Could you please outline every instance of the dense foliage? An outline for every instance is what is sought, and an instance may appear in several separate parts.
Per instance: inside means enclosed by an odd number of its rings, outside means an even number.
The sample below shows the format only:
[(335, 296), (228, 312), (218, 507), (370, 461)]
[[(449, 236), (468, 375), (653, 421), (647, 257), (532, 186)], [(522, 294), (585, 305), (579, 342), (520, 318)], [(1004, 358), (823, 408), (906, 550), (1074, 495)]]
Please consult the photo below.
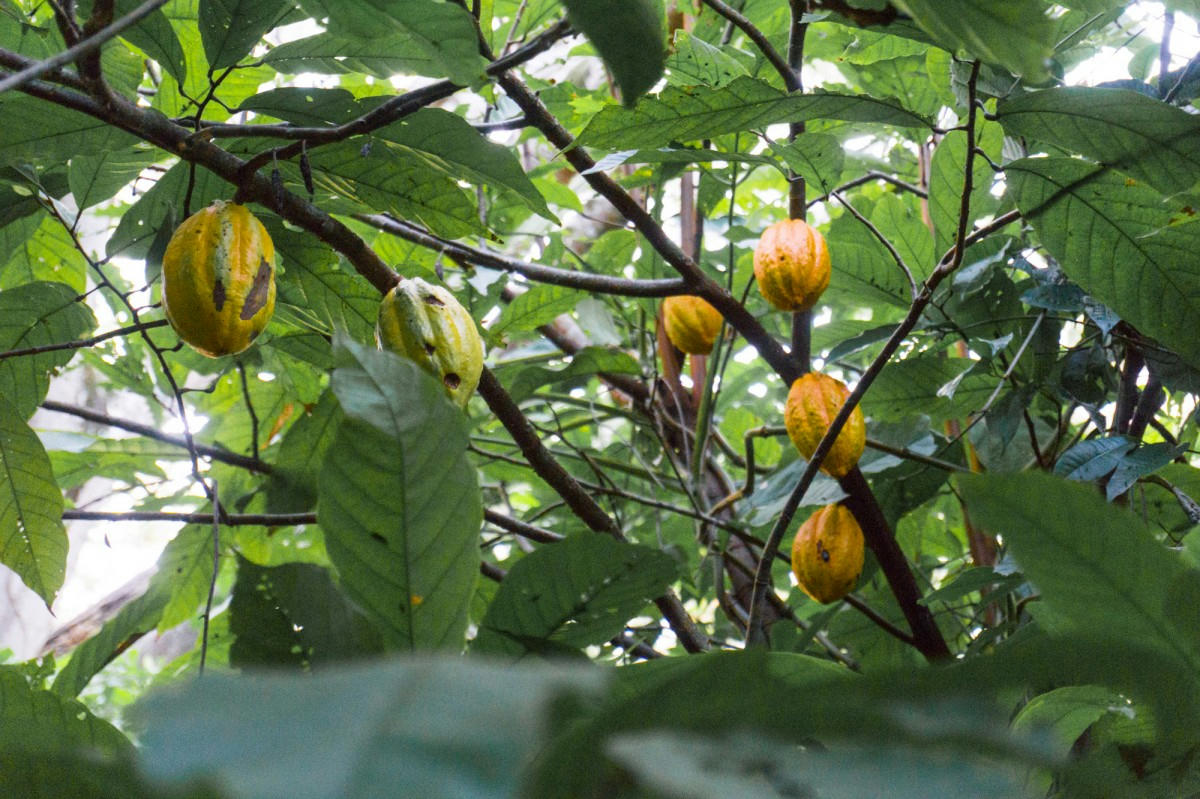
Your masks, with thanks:
[[(0, 0), (0, 561), (50, 606), (65, 581), (70, 521), (103, 518), (115, 530), (150, 519), (179, 524), (146, 588), (64, 657), (0, 665), (0, 793), (6, 796), (176, 797), (1200, 796), (1200, 568), (1196, 406), (1200, 390), (1200, 68), (1197, 0), (742, 0)], [(246, 205), (269, 233), (277, 262), (273, 318), (244, 353), (211, 359), (181, 343), (162, 309), (163, 253), (180, 222), (219, 199)], [(487, 348), (477, 391), (453, 394), (443, 362), (419, 364), (375, 344), (381, 297), (413, 277), (446, 291), (474, 317)], [(861, 526), (867, 557), (853, 592), (822, 605), (799, 589), (789, 567), (792, 536), (809, 515), (839, 502)], [(755, 287), (755, 245), (770, 225), (803, 218), (823, 236), (833, 274), (812, 310), (777, 311)], [(794, 415), (811, 460), (798, 454), (783, 423), (789, 388), (809, 370), (845, 381), (849, 400)], [(662, 297), (697, 296), (722, 315), (721, 332), (693, 331), (695, 355), (676, 350), (662, 324)], [(183, 627), (196, 645), (168, 666), (147, 671), (134, 657), (149, 635)], [(74, 508), (78, 487), (100, 479), (133, 510)], [(865, 454), (822, 462), (848, 417), (858, 438), (866, 415)], [(70, 415), (103, 425), (101, 436), (46, 434)], [(52, 382), (93, 387), (77, 403), (46, 400)], [(389, 324), (416, 326), (410, 307)], [(817, 541), (809, 571), (831, 551)]]

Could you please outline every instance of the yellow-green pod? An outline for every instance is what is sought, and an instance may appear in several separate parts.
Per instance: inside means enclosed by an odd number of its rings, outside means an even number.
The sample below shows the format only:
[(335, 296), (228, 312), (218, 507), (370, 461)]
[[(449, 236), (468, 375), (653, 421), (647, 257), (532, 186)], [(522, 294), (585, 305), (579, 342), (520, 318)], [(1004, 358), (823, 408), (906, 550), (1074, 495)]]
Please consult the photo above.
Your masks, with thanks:
[(172, 235), (163, 257), (163, 300), (168, 321), (181, 338), (199, 352), (211, 358), (244, 351), (264, 329), (272, 316), (275, 300), (275, 254), (272, 240), (263, 225), (242, 205), (218, 201), (187, 218)]
[(402, 281), (385, 296), (381, 304), (376, 329), (376, 338), (380, 347), (409, 358), (440, 380), (446, 392), (457, 405), (465, 407), (478, 384), (482, 372), (484, 353), (483, 343), (475, 323), (470, 314), (447, 289), (417, 278)]

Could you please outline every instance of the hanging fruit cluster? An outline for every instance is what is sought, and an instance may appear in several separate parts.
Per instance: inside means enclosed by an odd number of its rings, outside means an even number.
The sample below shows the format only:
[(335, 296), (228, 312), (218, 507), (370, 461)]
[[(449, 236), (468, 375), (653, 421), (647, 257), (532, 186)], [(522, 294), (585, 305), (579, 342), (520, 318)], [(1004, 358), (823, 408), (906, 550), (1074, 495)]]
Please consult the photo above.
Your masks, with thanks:
[(481, 377), (484, 354), (483, 343), (473, 318), (450, 291), (416, 277), (402, 281), (385, 296), (380, 306), (376, 329), (376, 338), (380, 347), (411, 359), (440, 380), (448, 396), (461, 407), (466, 406)]
[(238, 353), (246, 349), (267, 325), (273, 313), (275, 300), (275, 255), (273, 243), (264, 226), (243, 205), (218, 201), (187, 218), (172, 235), (163, 256), (163, 300), (167, 318), (179, 337), (203, 355), (214, 357)]
[(817, 510), (798, 529), (792, 548), (792, 569), (802, 590), (818, 602), (829, 604), (843, 598), (854, 588), (864, 564), (864, 537), (860, 527), (850, 510), (838, 503)]

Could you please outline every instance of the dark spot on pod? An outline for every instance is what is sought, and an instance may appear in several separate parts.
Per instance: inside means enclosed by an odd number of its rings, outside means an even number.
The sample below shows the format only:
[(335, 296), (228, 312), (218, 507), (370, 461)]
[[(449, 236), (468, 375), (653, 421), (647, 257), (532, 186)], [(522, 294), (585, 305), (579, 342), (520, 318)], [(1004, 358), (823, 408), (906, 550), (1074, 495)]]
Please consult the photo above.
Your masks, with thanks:
[(212, 295), (215, 308), (218, 312), (222, 310), (227, 296), (222, 281), (218, 279), (215, 283), (213, 288)]
[(266, 304), (269, 294), (271, 275), (271, 268), (269, 262), (264, 258), (260, 258), (260, 263), (249, 292), (246, 298), (239, 316), (243, 320), (249, 320)]
[(447, 388), (454, 390), (458, 388), (461, 383), (461, 379), (460, 376), (454, 373), (448, 373), (443, 377), (443, 381)]
[(436, 352), (436, 347), (433, 343), (426, 341), (423, 345), (424, 349), (428, 355), (432, 355)]
[(370, 536), (372, 539), (385, 544), (387, 543), (386, 539), (380, 534), (376, 532), (371, 532)]
[(425, 294), (422, 299), (426, 303), (438, 307), (444, 307), (445, 303), (432, 294)]

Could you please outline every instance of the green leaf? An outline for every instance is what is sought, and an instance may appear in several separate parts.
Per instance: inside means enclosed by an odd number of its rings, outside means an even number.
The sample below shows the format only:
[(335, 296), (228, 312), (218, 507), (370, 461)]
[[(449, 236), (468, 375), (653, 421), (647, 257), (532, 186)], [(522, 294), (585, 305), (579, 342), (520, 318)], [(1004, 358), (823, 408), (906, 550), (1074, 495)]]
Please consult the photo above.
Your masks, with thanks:
[(890, 363), (885, 367), (864, 397), (863, 406), (868, 415), (881, 419), (902, 419), (917, 413), (927, 414), (934, 422), (961, 417), (981, 409), (994, 388), (995, 379), (986, 374), (971, 372), (976, 362), (965, 359), (930, 356), (915, 356), (904, 360)]
[(699, 85), (719, 87), (748, 74), (748, 70), (738, 58), (731, 54), (733, 48), (723, 48), (711, 44), (680, 28), (675, 34), (674, 51), (667, 56), (666, 67), (668, 71), (667, 79), (671, 84), (684, 86)]
[(1137, 446), (1137, 442), (1128, 436), (1118, 435), (1079, 442), (1061, 455), (1055, 465), (1054, 470), (1055, 474), (1074, 480), (1089, 482), (1097, 480), (1109, 473), (1120, 463), (1125, 454)]
[(513, 192), (531, 209), (545, 218), (557, 223), (558, 219), (547, 206), (545, 200), (524, 172), (512, 149), (490, 141), (459, 116), (440, 109), (424, 108), (378, 131), (376, 135), (397, 145), (399, 151), (409, 153), (450, 177), (477, 185), (493, 186)]
[(327, 32), (289, 42), (274, 48), (263, 58), (264, 62), (283, 74), (297, 74), (308, 72), (327, 74), (365, 73), (377, 78), (388, 79), (394, 74), (406, 72), (424, 76), (437, 76), (441, 74), (441, 64), (414, 44), (414, 37), (404, 30), (367, 38), (340, 35)]
[(1109, 688), (1083, 685), (1058, 688), (1036, 696), (1025, 705), (1013, 720), (1013, 727), (1018, 730), (1025, 729), (1049, 728), (1058, 743), (1062, 755), (1066, 756), (1077, 740), (1093, 723), (1106, 714), (1112, 712), (1124, 713), (1133, 712), (1124, 698)]
[(799, 95), (790, 95), (754, 78), (742, 77), (721, 88), (695, 87), (687, 90), (668, 85), (658, 97), (646, 98), (634, 110), (609, 105), (594, 116), (577, 140), (577, 145), (616, 150), (662, 147), (676, 141), (683, 142), (709, 138), (783, 122), (798, 122), (819, 119), (885, 123), (905, 127), (928, 127), (930, 121), (892, 102), (867, 96), (817, 92)]
[(57, 220), (48, 216), (31, 217), (7, 228), (2, 232), (11, 232), (16, 241), (12, 254), (0, 271), (0, 290), (15, 288), (37, 281), (68, 285), (81, 295), (86, 289), (88, 262), (77, 249), (70, 231)]
[[(95, 328), (95, 318), (72, 287), (61, 283), (35, 282), (0, 291), (0, 352), (75, 341)], [(0, 360), (0, 397), (4, 397), (21, 419), (27, 419), (46, 396), (51, 373), (69, 362), (78, 350), (64, 349), (36, 354), (10, 357)]]
[(1111, 501), (1131, 488), (1140, 478), (1153, 473), (1170, 463), (1186, 451), (1186, 445), (1174, 445), (1164, 442), (1142, 446), (1131, 453), (1127, 453), (1118, 464), (1105, 488), (1107, 498)]
[(330, 33), (366, 40), (403, 33), (410, 38), (401, 52), (413, 51), (420, 53), (439, 66), (440, 72), (423, 72), (434, 77), (444, 75), (457, 84), (467, 86), (475, 84), (481, 79), (486, 63), (479, 52), (479, 41), (474, 20), (465, 8), (457, 4), (433, 2), (429, 0), (303, 0), (302, 5), (317, 17), (328, 16)]
[[(121, 36), (160, 64), (178, 83), (183, 83), (186, 78), (186, 61), (182, 46), (177, 35), (162, 10), (155, 10), (141, 19), (138, 23), (122, 32)], [(134, 10), (140, 3), (136, 0), (116, 0), (114, 7), (114, 18), (120, 18)]]
[[(366, 341), (373, 335), (380, 299), (378, 291), (338, 262), (337, 254), (313, 236), (288, 229), (272, 220), (267, 220), (266, 224), (284, 269), (277, 277), (277, 315), (284, 311), (305, 327), (328, 335), (339, 329), (347, 331), (357, 340)], [(324, 354), (328, 352), (328, 345), (324, 344)]]
[[(950, 131), (940, 142), (934, 152), (930, 168), (929, 209), (935, 232), (935, 254), (938, 259), (955, 243), (961, 208), (968, 145), (965, 131)], [(972, 187), (969, 222), (994, 209), (995, 201), (990, 192), (994, 178), (990, 165), (984, 158), (976, 156), (972, 165)], [(1001, 129), (995, 125), (984, 124), (977, 143), (987, 152), (998, 152), (1003, 137)]]
[(553, 370), (538, 366), (528, 366), (521, 368), (514, 374), (511, 368), (502, 370), (501, 375), (514, 401), (519, 403), (534, 395), (539, 388), (590, 377), (598, 373), (619, 374), (640, 374), (641, 368), (637, 361), (624, 351), (593, 346), (584, 348), (572, 356), (570, 364), (560, 370)]
[(222, 69), (233, 66), (249, 53), (264, 35), (273, 29), (293, 9), (293, 3), (288, 0), (200, 0), (198, 22), (206, 56), (212, 69)]
[(264, 799), (298, 799), (422, 797), (499, 797), (520, 795), (519, 776), (546, 741), (548, 717), (557, 699), (596, 689), (604, 673), (594, 668), (531, 667), (516, 668), (455, 658), (423, 657), (329, 670), (310, 675), (266, 674), (236, 678), (217, 676), (184, 684), (181, 690), (149, 697), (136, 708), (146, 731), (142, 737), (146, 769), (152, 778), (178, 781), (199, 773), (210, 775), (236, 795)]
[(1110, 170), (1071, 158), (1022, 159), (1006, 165), (1009, 193), (1067, 275), (1085, 291), (1146, 334), (1172, 345), (1193, 367), (1200, 366), (1200, 336), (1180, 335), (1180, 331), (1200, 329), (1200, 263), (1194, 255), (1200, 251), (1200, 224), (1169, 225), (1171, 214), (1158, 192)]
[(354, 140), (316, 149), (310, 156), (317, 193), (327, 192), (342, 201), (348, 211), (390, 212), (404, 219), (416, 219), (435, 232), (449, 238), (455, 238), (482, 231), (475, 203), (454, 180), (411, 157), (401, 149), (382, 140), (372, 140), (365, 145)]
[[(132, 135), (110, 124), (46, 101), (14, 92), (0, 95), (0, 164), (10, 165), (26, 162), (48, 165), (62, 164), (72, 157), (126, 149), (136, 141)], [(37, 125), (30, 124), (30, 120), (37, 120)]]
[(805, 133), (789, 143), (770, 142), (771, 151), (793, 170), (803, 176), (809, 185), (823, 192), (827, 192), (833, 189), (841, 175), (844, 162), (844, 153), (841, 142), (834, 136), (817, 133)]
[(676, 565), (670, 556), (656, 549), (617, 541), (601, 533), (583, 532), (551, 546), (542, 546), (513, 565), (488, 609), (472, 647), (473, 652), (516, 655), (553, 651), (558, 647), (578, 648), (603, 643), (619, 633), (628, 619), (640, 612), (652, 598), (660, 595), (676, 576)]
[(293, 563), (266, 569), (240, 557), (230, 605), (230, 629), (234, 637), (230, 650), (230, 664), (239, 667), (307, 667), (376, 654), (383, 650), (379, 635), (359, 610), (350, 603), (332, 580), (328, 569), (311, 564)]
[[(187, 525), (164, 547), (145, 592), (127, 604), (92, 637), (74, 649), (67, 664), (59, 673), (51, 688), (56, 694), (76, 697), (96, 674), (143, 636), (155, 630), (169, 606), (180, 622), (200, 605), (199, 584), (203, 583), (203, 594), (206, 596), (212, 572), (211, 526)], [(206, 551), (208, 563), (207, 572), (200, 561)]]
[(287, 121), (302, 126), (346, 123), (363, 114), (379, 104), (381, 98), (369, 98), (361, 104), (350, 91), (339, 88), (283, 87), (260, 92), (244, 100), (238, 108), (239, 111), (249, 111)]
[(654, 86), (662, 75), (666, 56), (662, 6), (660, 0), (562, 0), (572, 26), (583, 33), (592, 44), (611, 72), (620, 90), (623, 103), (631, 107), (640, 96)]
[(961, 48), (978, 58), (1004, 67), (1018, 75), (1037, 80), (1047, 75), (1046, 65), (1054, 49), (1054, 25), (1047, 16), (1044, 5), (1036, 0), (1010, 0), (1001, 4), (988, 0), (897, 0), (896, 5), (911, 15), (917, 24), (948, 50), (955, 51)]
[(0, 394), (0, 563), (15, 572), (27, 586), (41, 597), (49, 608), (63, 582), (65, 573), (68, 543), (61, 519), (63, 507), (62, 495), (54, 479), (50, 461), (37, 436), (27, 425), (22, 415)]
[(304, 512), (314, 507), (317, 499), (317, 482), (322, 462), (344, 417), (333, 393), (327, 389), (312, 409), (307, 409), (285, 433), (273, 466), (273, 471), (267, 486), (269, 513)]
[(18, 668), (0, 667), (0, 751), (10, 754), (17, 751), (62, 752), (73, 750), (89, 750), (92, 755), (129, 755), (134, 751), (131, 742), (112, 725), (94, 715), (81, 702), (61, 697), (49, 691), (32, 688)]
[(464, 415), (447, 398), (439, 382), (411, 361), (342, 339), (332, 386), (347, 417), (342, 423), (320, 474), (318, 515), (330, 556), (350, 597), (381, 627), (390, 646), (404, 649), (461, 648), (479, 563), (478, 540), (483, 511), (475, 473), (466, 457), (467, 438)]
[(1146, 182), (1164, 193), (1186, 192), (1200, 182), (1200, 123), (1194, 115), (1135, 91), (1093, 87), (1062, 87), (1023, 95), (1000, 103), (997, 109), (998, 118), (1008, 134), (1046, 142), (1080, 154)]
[[(106, 253), (111, 257), (119, 255), (131, 258), (145, 258), (161, 227), (172, 219), (176, 226), (184, 221), (184, 203), (193, 170), (192, 164), (180, 162), (173, 166), (122, 215), (116, 229), (106, 244)], [(195, 180), (192, 191), (190, 210), (193, 214), (217, 199), (230, 197), (232, 193), (229, 185), (207, 169), (195, 168), (194, 173)]]
[(498, 340), (500, 336), (513, 331), (529, 331), (548, 323), (561, 314), (572, 311), (585, 294), (577, 290), (558, 285), (538, 284), (516, 298), (503, 309), (500, 315), (487, 331), (489, 339)]
[(133, 148), (122, 150), (108, 151), (94, 155), (83, 155), (72, 158), (68, 173), (71, 192), (79, 208), (84, 209), (109, 199), (138, 176), (141, 171), (161, 157), (155, 151)]
[(157, 567), (169, 588), (169, 596), (157, 624), (158, 633), (162, 633), (199, 615), (199, 610), (205, 602), (213, 577), (213, 533), (211, 525), (189, 524), (180, 530), (164, 550), (159, 559)]
[(1200, 636), (1182, 611), (1181, 601), (1191, 602), (1200, 588), (1200, 573), (1188, 570), (1179, 556), (1166, 550), (1135, 515), (1115, 510), (1091, 487), (1040, 473), (1026, 474), (962, 478), (961, 487), (973, 519), (986, 529), (1003, 536), (1026, 576), (1040, 589), (1042, 600), (1069, 629), (1098, 633), (1157, 650), (1172, 658), (1194, 679), (1200, 665)]

